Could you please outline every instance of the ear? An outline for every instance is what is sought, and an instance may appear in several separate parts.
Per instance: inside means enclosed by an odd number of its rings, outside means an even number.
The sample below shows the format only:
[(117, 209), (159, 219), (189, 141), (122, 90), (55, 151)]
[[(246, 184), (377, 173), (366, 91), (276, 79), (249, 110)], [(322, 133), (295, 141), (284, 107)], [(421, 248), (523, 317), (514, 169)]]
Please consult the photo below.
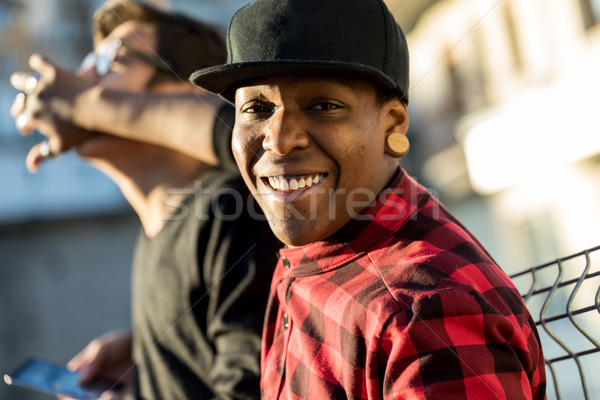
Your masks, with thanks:
[(397, 99), (393, 99), (387, 106), (386, 124), (385, 153), (389, 156), (395, 158), (402, 158), (408, 153), (410, 146), (408, 139), (406, 135), (409, 125), (409, 118), (407, 104)]

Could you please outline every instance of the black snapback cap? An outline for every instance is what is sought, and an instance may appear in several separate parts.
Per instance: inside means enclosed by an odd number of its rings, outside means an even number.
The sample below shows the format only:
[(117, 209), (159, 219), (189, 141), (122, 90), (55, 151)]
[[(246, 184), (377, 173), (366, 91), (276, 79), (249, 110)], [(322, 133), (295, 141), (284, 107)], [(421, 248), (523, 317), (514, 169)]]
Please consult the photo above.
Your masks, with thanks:
[(344, 77), (368, 81), (396, 91), (403, 101), (408, 102), (409, 72), (409, 57), (405, 35), (382, 0), (255, 0), (238, 10), (230, 21), (227, 38), (228, 55), (227, 64), (214, 66), (196, 71), (189, 77), (192, 83), (224, 98), (233, 103), (235, 91), (240, 83), (250, 79), (278, 75), (310, 75)]

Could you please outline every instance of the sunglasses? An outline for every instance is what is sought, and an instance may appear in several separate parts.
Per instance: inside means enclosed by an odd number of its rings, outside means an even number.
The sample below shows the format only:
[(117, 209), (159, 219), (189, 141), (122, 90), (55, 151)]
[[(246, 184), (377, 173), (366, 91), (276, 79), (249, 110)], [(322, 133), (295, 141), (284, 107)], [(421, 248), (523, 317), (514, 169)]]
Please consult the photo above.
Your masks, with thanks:
[(122, 48), (126, 49), (129, 54), (154, 66), (164, 72), (170, 72), (172, 69), (171, 65), (166, 61), (155, 55), (148, 54), (139, 50), (135, 49), (128, 45), (120, 39), (116, 39), (106, 45), (98, 52), (90, 52), (83, 60), (80, 67), (82, 69), (87, 69), (95, 66), (96, 72), (99, 76), (103, 76), (110, 72), (111, 67), (117, 56), (119, 49)]

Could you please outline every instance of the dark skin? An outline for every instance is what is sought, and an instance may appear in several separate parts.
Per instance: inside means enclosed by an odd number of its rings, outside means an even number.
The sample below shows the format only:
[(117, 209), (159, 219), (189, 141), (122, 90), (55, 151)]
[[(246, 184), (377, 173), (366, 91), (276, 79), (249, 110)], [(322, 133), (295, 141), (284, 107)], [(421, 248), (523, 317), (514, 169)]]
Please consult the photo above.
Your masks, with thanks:
[(299, 246), (325, 239), (337, 231), (368, 205), (388, 184), (397, 169), (397, 159), (386, 153), (385, 138), (392, 133), (406, 133), (409, 123), (406, 104), (396, 99), (381, 101), (375, 85), (362, 81), (313, 77), (277, 76), (253, 81), (237, 89), (235, 100), (236, 116), (232, 145), (235, 157), (244, 179), (266, 215), (276, 236), (289, 246)]

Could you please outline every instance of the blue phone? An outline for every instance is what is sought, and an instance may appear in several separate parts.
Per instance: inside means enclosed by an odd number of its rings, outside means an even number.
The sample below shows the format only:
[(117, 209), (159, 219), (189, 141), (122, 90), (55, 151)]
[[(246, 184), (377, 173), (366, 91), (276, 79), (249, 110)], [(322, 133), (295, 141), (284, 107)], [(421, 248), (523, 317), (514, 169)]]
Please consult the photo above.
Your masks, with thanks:
[(79, 373), (71, 371), (64, 366), (36, 358), (30, 358), (20, 365), (13, 371), (4, 375), (5, 384), (23, 387), (52, 395), (59, 394), (78, 399), (87, 400), (96, 399), (100, 397), (105, 390), (120, 391), (124, 385), (107, 381), (97, 381), (90, 385), (81, 386)]

